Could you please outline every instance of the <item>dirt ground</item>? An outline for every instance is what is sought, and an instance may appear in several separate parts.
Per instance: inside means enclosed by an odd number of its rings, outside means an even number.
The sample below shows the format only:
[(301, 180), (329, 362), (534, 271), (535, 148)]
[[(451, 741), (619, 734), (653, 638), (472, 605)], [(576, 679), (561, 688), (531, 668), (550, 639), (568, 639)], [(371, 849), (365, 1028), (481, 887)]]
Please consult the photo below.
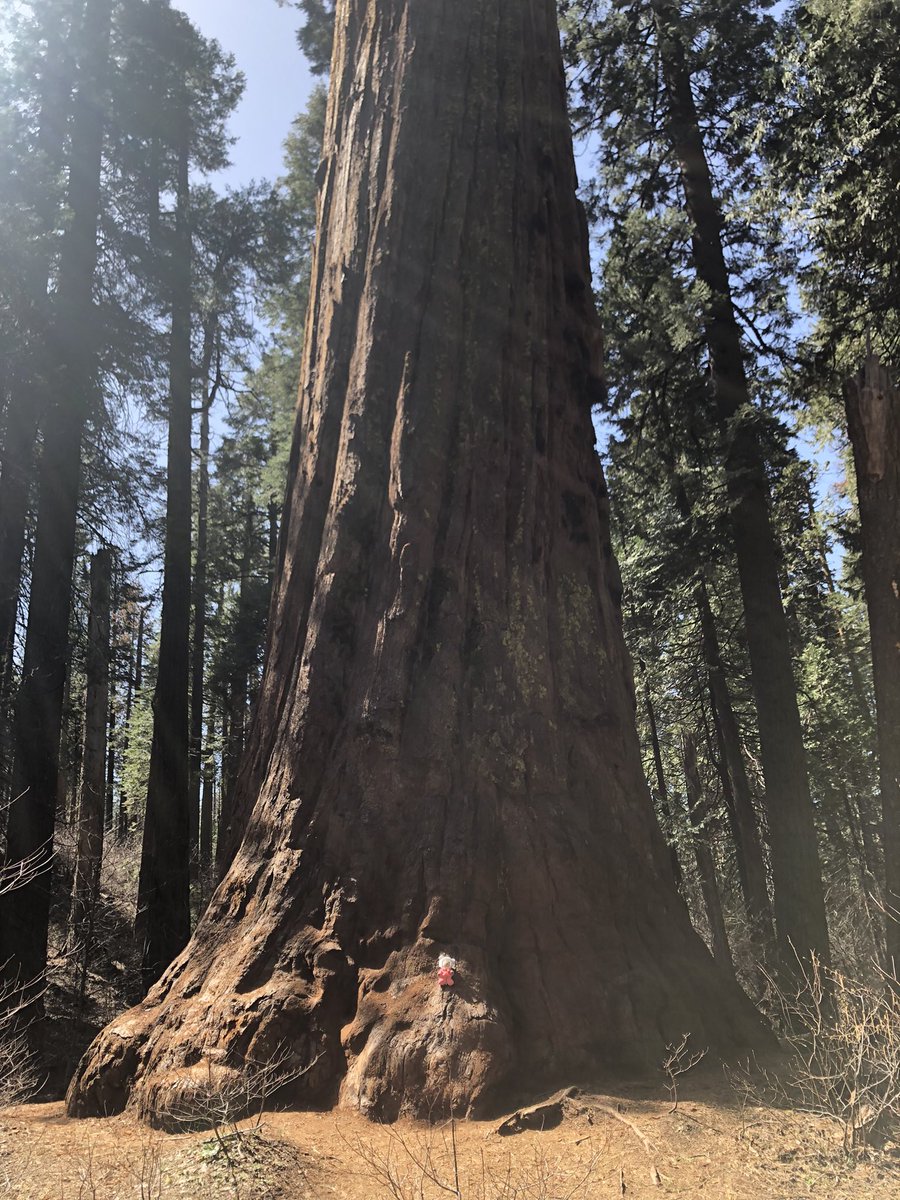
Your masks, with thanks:
[(60, 1103), (23, 1106), (0, 1112), (0, 1196), (5, 1200), (320, 1200), (434, 1200), (451, 1195), (464, 1200), (593, 1200), (624, 1196), (636, 1200), (667, 1195), (727, 1200), (900, 1200), (900, 1145), (891, 1141), (852, 1159), (842, 1153), (841, 1132), (834, 1123), (799, 1112), (744, 1104), (727, 1085), (705, 1082), (683, 1090), (676, 1110), (662, 1088), (618, 1088), (614, 1094), (584, 1092), (566, 1103), (566, 1116), (553, 1128), (500, 1135), (499, 1119), (430, 1126), (409, 1122), (377, 1127), (351, 1112), (280, 1112), (214, 1132), (169, 1135), (150, 1130), (127, 1115), (105, 1120), (68, 1121)]

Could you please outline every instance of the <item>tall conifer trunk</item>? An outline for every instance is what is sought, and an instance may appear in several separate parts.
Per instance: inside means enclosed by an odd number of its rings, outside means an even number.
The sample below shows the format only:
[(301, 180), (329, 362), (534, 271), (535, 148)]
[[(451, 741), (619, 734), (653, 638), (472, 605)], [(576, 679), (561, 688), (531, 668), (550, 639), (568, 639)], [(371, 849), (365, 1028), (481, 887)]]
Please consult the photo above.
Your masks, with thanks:
[(847, 381), (845, 392), (849, 434), (854, 456), (862, 538), (862, 566), (870, 628), (876, 707), (876, 720), (882, 812), (882, 837), (885, 869), (886, 935), (887, 963), (892, 973), (900, 976), (900, 392), (876, 356), (868, 354), (861, 375)]
[[(22, 681), (15, 705), (13, 788), (8, 830), (8, 855), (13, 862), (36, 854), (48, 862), (52, 854), (59, 771), (59, 750), (69, 646), (69, 630), (83, 433), (95, 392), (97, 333), (93, 294), (100, 201), (100, 177), (112, 1), (86, 0), (81, 38), (83, 49), (72, 122), (68, 200), (71, 215), (61, 248), (53, 316), (53, 337), (48, 340), (52, 418), (46, 422), (40, 464), (38, 510)], [(3, 899), (0, 927), (0, 961), (7, 961), (7, 971), (23, 980), (37, 979), (45, 970), (50, 899), (50, 875), (47, 871)]]
[(135, 933), (141, 954), (143, 983), (149, 988), (183, 947), (190, 934), (189, 705), (192, 492), (191, 483), (191, 252), (188, 113), (185, 109), (178, 155), (175, 220), (169, 264), (172, 288), (168, 432), (166, 527), (159, 659), (153, 702), (153, 732), (139, 881)]
[[(235, 661), (232, 666), (228, 690), (227, 733), (223, 738), (222, 763), (222, 825), (228, 829), (236, 815), (235, 792), (246, 740), (250, 691), (250, 668), (247, 642), (250, 577), (256, 546), (256, 510), (252, 496), (248, 495), (245, 500), (244, 536), (241, 556), (235, 627), (237, 632)], [(217, 867), (220, 874), (224, 873), (230, 861), (228, 854), (228, 839), (220, 836), (217, 857)]]
[(666, 87), (670, 139), (681, 168), (686, 209), (693, 226), (693, 256), (697, 276), (708, 290), (706, 332), (715, 394), (725, 447), (725, 469), (759, 728), (770, 835), (776, 934), (781, 964), (789, 975), (796, 970), (797, 960), (815, 952), (823, 962), (829, 962), (829, 943), (817, 839), (788, 632), (779, 583), (779, 556), (770, 520), (770, 500), (761, 450), (753, 422), (753, 410), (722, 240), (722, 218), (713, 188), (681, 34), (681, 15), (672, 0), (653, 0), (662, 72)]
[[(701, 632), (701, 649), (707, 669), (717, 737), (721, 747), (723, 763), (723, 781), (731, 822), (741, 888), (746, 907), (752, 940), (761, 959), (770, 960), (775, 943), (774, 929), (761, 839), (749, 781), (741, 749), (740, 733), (731, 698), (731, 692), (722, 660), (719, 639), (705, 578), (701, 574), (693, 588)], [(702, 556), (697, 535), (693, 505), (679, 468), (671, 419), (665, 400), (661, 398), (657, 405), (657, 414), (663, 426), (664, 437), (661, 443), (661, 450), (667, 469), (675, 503), (694, 551), (694, 562), (702, 562)]]
[[(0, 479), (0, 702), (7, 703), (12, 695), (12, 654), (21, 584), (22, 562), (31, 497), (29, 483), (34, 470), (36, 441), (41, 417), (48, 401), (47, 349), (51, 318), (47, 293), (51, 264), (51, 233), (60, 227), (60, 198), (54, 181), (63, 168), (67, 121), (71, 106), (72, 73), (71, 50), (73, 32), (71, 22), (77, 6), (34, 5), (47, 44), (40, 72), (37, 147), (43, 170), (42, 184), (35, 196), (35, 206), (44, 243), (41, 252), (33, 251), (33, 263), (29, 276), (30, 290), (25, 294), (26, 312), (18, 315), (30, 339), (19, 362), (7, 364), (6, 423)], [(5, 741), (7, 717), (3, 711), (0, 722)]]
[(713, 854), (709, 842), (709, 833), (704, 824), (703, 790), (697, 758), (696, 740), (693, 734), (685, 733), (682, 738), (682, 754), (688, 809), (693, 835), (693, 844), (698, 876), (709, 928), (713, 954), (723, 967), (733, 974), (734, 967), (724, 919)]
[(740, 732), (722, 659), (718, 635), (705, 581), (701, 580), (694, 592), (700, 620), (704, 659), (707, 667), (716, 733), (721, 749), (727, 792), (729, 796), (739, 877), (745, 902), (752, 940), (763, 959), (768, 958), (775, 942), (764, 855), (751, 787), (741, 747)]
[[(134, 700), (142, 687), (143, 677), (143, 651), (145, 611), (141, 606), (138, 612), (137, 630), (133, 635), (134, 642), (133, 657), (130, 667), (125, 718), (126, 738), (122, 756), (127, 752), (130, 733), (130, 722)], [(123, 787), (120, 793), (117, 829), (117, 837), (120, 842), (124, 841), (128, 834), (131, 821), (130, 812), (130, 798)]]
[(115, 779), (116, 771), (116, 708), (117, 704), (115, 666), (115, 653), (110, 657), (109, 683), (108, 726), (106, 776), (105, 811), (104, 821), (106, 830), (111, 832), (114, 824)]
[[(19, 384), (12, 390), (7, 408), (2, 464), (0, 468), (0, 704), (7, 705), (12, 693), (14, 642), (22, 576), (22, 567), (29, 507), (29, 483), (34, 467), (34, 450), (38, 429), (37, 404), (33, 396), (29, 406)], [(0, 712), (0, 722), (5, 730), (7, 716)]]
[[(644, 697), (649, 727), (657, 788), (657, 799), (663, 819), (665, 831), (670, 834), (673, 829), (673, 816), (665, 774), (655, 712), (650, 691), (649, 685), (645, 680), (644, 689)], [(683, 872), (679, 858), (676, 844), (672, 840), (668, 844), (673, 876), (677, 887), (681, 889), (683, 882)]]
[(204, 764), (203, 771), (200, 810), (199, 833), (199, 858), (201, 885), (205, 886), (208, 873), (212, 865), (214, 805), (214, 776), (212, 764)]
[[(691, 931), (643, 778), (603, 481), (591, 420), (596, 339), (586, 225), (578, 204), (554, 0), (339, 1), (302, 387), (264, 679), (238, 793), (250, 814), (243, 842), (189, 945), (141, 1005), (102, 1034), (80, 1065), (67, 1099), (71, 1114), (114, 1111), (128, 1100), (157, 1122), (191, 1105), (197, 1088), (283, 1050), (306, 1072), (294, 1085), (294, 1100), (341, 1101), (375, 1117), (468, 1110), (516, 1086), (532, 1089), (603, 1068), (655, 1065), (665, 1043), (690, 1028), (702, 1043), (730, 1046), (757, 1038), (759, 1018)], [(441, 953), (457, 959), (456, 985), (443, 991), (436, 977)]]
[[(210, 410), (215, 398), (215, 386), (206, 390), (201, 408), (198, 464), (197, 471), (197, 537), (191, 600), (193, 623), (191, 653), (190, 729), (190, 838), (192, 858), (200, 861), (200, 817), (203, 744), (205, 657), (207, 600), (209, 474), (210, 428)], [(207, 382), (214, 349), (214, 337), (207, 332), (207, 343), (200, 377)]]
[(86, 965), (91, 931), (99, 890), (104, 838), (107, 761), (107, 725), (110, 683), (110, 602), (112, 558), (110, 549), (100, 549), (92, 558), (90, 576), (90, 604), (86, 671), (87, 679), (81, 781), (77, 813), (75, 869), (70, 911), (70, 930), (81, 946)]

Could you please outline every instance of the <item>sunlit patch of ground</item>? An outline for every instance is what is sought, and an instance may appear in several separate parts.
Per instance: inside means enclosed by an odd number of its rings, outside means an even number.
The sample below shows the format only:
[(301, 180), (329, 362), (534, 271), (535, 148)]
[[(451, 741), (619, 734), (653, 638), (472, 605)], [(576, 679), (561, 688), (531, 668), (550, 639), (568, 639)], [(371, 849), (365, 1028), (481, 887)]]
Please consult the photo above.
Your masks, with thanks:
[(841, 1130), (832, 1122), (788, 1109), (743, 1104), (727, 1086), (705, 1083), (685, 1092), (674, 1111), (670, 1098), (648, 1088), (619, 1089), (615, 1095), (582, 1094), (555, 1128), (500, 1136), (499, 1121), (429, 1125), (404, 1121), (378, 1127), (351, 1113), (274, 1113), (218, 1131), (169, 1135), (149, 1130), (127, 1115), (106, 1120), (68, 1121), (60, 1103), (17, 1107), (0, 1114), (0, 1197), (21, 1200), (263, 1200), (432, 1200), (455, 1195), (464, 1200), (591, 1200), (622, 1195), (636, 1199), (668, 1195), (728, 1200), (896, 1200), (900, 1195), (900, 1145), (888, 1138), (878, 1149), (844, 1156)]

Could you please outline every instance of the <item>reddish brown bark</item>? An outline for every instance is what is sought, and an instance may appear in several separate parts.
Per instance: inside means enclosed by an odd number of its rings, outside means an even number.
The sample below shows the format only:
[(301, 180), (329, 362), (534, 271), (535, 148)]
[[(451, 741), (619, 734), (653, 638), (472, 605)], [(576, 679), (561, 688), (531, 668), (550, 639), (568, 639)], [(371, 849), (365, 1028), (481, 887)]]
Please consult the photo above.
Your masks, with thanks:
[(862, 566), (870, 628), (876, 708), (876, 723), (882, 808), (882, 840), (885, 866), (886, 938), (888, 967), (895, 975), (900, 969), (900, 392), (875, 355), (868, 354), (861, 374), (847, 381), (845, 393), (849, 433), (854, 455), (862, 539)]
[[(469, 1110), (507, 1088), (656, 1063), (664, 1043), (686, 1031), (720, 1048), (758, 1038), (757, 1014), (704, 950), (677, 895), (642, 773), (604, 487), (590, 417), (595, 334), (586, 232), (578, 203), (553, 0), (342, 1), (338, 6), (319, 226), (298, 420), (265, 673), (239, 795), (252, 813), (240, 848), (188, 947), (143, 1002), (101, 1034), (80, 1065), (67, 1100), (72, 1115), (117, 1110), (128, 1101), (158, 1122), (188, 1108), (211, 1069), (223, 1078), (283, 1049), (306, 1071), (291, 1093), (300, 1102), (337, 1100), (375, 1117)], [(435, 976), (441, 952), (459, 959), (456, 988), (442, 993)]]

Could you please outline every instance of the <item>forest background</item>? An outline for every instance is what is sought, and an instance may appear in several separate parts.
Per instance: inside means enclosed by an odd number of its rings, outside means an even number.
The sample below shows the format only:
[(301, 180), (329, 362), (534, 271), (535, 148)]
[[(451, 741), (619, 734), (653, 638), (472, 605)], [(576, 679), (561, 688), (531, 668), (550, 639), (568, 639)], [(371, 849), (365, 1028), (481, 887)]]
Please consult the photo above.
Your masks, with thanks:
[[(202, 4), (184, 16), (166, 0), (32, 0), (9, 8), (0, 69), (0, 743), (5, 957), (24, 1004), (47, 1009), (57, 1088), (94, 1031), (137, 996), (184, 944), (228, 858), (230, 801), (259, 679), (299, 372), (325, 96), (290, 45), (294, 72), (271, 71), (269, 84), (304, 108), (292, 123), (280, 177), (251, 183), (228, 169), (243, 81), (227, 47), (206, 35)], [(892, 968), (897, 773), (885, 767), (885, 728), (896, 728), (875, 692), (863, 540), (843, 391), (870, 348), (887, 365), (897, 361), (900, 10), (876, 0), (667, 4), (570, 0), (559, 5), (585, 208), (592, 228), (606, 385), (597, 405), (649, 785), (694, 924), (725, 968), (765, 1007), (771, 1001), (769, 969), (791, 943), (861, 977)], [(777, 593), (757, 598), (731, 516), (740, 506), (733, 488), (755, 470), (777, 557)], [(778, 789), (765, 729), (794, 729), (798, 751), (782, 776), (808, 801), (797, 829), (776, 829)], [(327, 72), (331, 5), (300, 0), (301, 49), (320, 80)], [(789, 671), (760, 692), (750, 623), (783, 634)], [(724, 419), (710, 364), (730, 354), (746, 391)], [(704, 165), (713, 209), (685, 184), (689, 156)], [(741, 428), (747, 457), (737, 463), (722, 454), (722, 427)], [(780, 913), (785, 873), (795, 868), (805, 887)], [(292, 31), (298, 13), (258, 14)]]

